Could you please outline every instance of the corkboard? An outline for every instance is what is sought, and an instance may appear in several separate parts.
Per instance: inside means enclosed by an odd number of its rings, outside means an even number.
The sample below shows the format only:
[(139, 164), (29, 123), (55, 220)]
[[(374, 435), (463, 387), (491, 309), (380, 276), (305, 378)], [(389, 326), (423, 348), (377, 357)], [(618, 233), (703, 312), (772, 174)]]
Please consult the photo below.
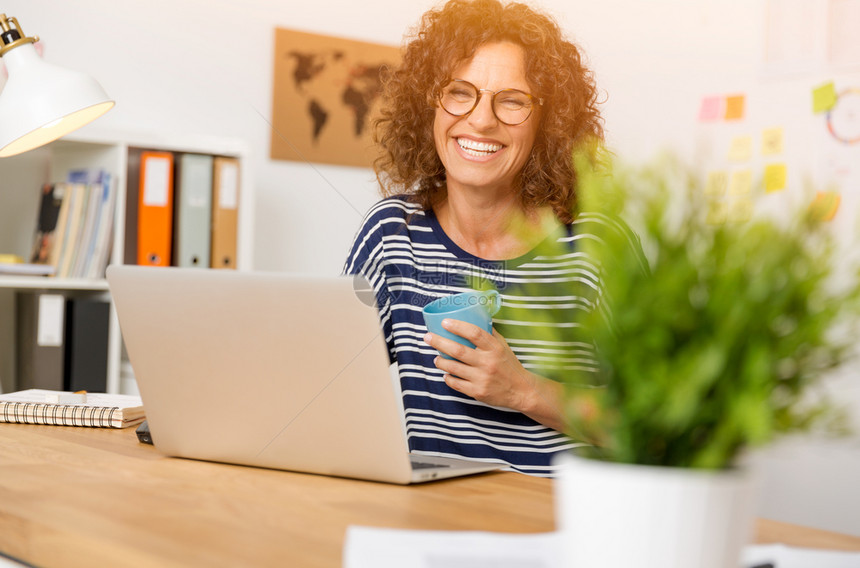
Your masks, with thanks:
[(271, 150), (271, 159), (369, 167), (376, 155), (371, 138), (372, 122), (379, 105), (380, 72), (383, 66), (396, 66), (400, 60), (399, 48), (278, 28), (275, 32), (275, 40)]

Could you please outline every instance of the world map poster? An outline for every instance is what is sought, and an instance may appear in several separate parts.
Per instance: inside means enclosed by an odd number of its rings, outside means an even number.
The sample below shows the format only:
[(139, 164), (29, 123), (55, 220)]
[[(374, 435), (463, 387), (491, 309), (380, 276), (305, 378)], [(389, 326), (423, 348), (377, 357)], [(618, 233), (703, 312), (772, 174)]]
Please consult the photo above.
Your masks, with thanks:
[(277, 28), (275, 38), (271, 159), (370, 167), (376, 155), (371, 138), (372, 122), (379, 105), (380, 80), (383, 67), (399, 65), (400, 51), (395, 47)]

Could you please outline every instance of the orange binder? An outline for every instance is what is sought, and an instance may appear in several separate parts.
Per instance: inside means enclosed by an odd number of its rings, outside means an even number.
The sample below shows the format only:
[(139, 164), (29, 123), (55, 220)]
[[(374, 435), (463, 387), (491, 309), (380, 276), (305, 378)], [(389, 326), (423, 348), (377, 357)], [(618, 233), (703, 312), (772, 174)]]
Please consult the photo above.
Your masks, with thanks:
[(211, 259), (210, 266), (214, 268), (236, 268), (238, 216), (238, 206), (240, 186), (239, 181), (239, 160), (234, 158), (214, 157), (212, 219)]
[(140, 178), (138, 202), (137, 251), (137, 264), (149, 266), (169, 266), (171, 262), (173, 210), (173, 154), (168, 152), (143, 151), (140, 160)]

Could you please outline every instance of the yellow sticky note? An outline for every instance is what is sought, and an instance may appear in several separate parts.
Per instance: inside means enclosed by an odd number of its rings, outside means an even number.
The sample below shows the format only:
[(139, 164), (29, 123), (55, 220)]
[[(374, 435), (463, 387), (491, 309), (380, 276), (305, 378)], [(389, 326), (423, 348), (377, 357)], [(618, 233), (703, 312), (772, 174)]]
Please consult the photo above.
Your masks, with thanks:
[(828, 82), (812, 90), (813, 108), (813, 113), (821, 113), (829, 110), (834, 107), (837, 101), (837, 95), (834, 84), (833, 82)]
[(764, 174), (764, 184), (766, 192), (772, 192), (786, 189), (787, 169), (785, 164), (776, 163), (774, 164), (769, 164), (765, 167)]
[(727, 222), (734, 223), (741, 223), (751, 220), (753, 209), (753, 201), (748, 195), (731, 200), (727, 206), (727, 211), (726, 216)]
[(742, 169), (744, 170), (733, 171), (729, 179), (728, 191), (730, 195), (742, 195), (751, 193), (752, 183), (752, 172), (748, 169)]
[(748, 161), (752, 156), (752, 136), (738, 136), (733, 139), (730, 146), (728, 154), (728, 159), (735, 162)]
[(761, 153), (766, 156), (769, 155), (783, 154), (783, 130), (780, 126), (763, 130), (762, 135)]
[(725, 202), (721, 201), (712, 200), (708, 202), (708, 208), (705, 220), (707, 224), (716, 225), (725, 224), (727, 217), (727, 206)]
[(734, 95), (732, 96), (727, 96), (725, 100), (725, 111), (724, 118), (727, 120), (736, 120), (744, 118), (745, 95)]
[(708, 196), (719, 196), (725, 193), (728, 181), (728, 174), (724, 171), (713, 171), (708, 173), (706, 184), (704, 190), (704, 194)]
[(832, 221), (838, 210), (841, 200), (841, 195), (834, 191), (821, 191), (817, 193), (816, 197), (809, 207), (809, 216), (812, 220), (819, 221)]

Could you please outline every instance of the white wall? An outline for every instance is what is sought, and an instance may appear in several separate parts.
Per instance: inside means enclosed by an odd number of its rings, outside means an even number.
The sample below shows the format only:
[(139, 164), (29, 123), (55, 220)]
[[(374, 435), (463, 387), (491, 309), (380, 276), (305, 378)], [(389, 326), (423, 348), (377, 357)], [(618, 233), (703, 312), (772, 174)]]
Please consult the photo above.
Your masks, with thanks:
[[(17, 18), (27, 33), (44, 37), (46, 60), (94, 74), (117, 101), (117, 106), (93, 127), (237, 137), (246, 140), (252, 149), (256, 199), (254, 264), (257, 269), (337, 272), (362, 214), (376, 198), (373, 176), (369, 170), (269, 160), (274, 27), (284, 27), (398, 46), (403, 34), (433, 2), (426, 0), (321, 0), (315, 1), (133, 0), (5, 0), (2, 11)], [(584, 46), (608, 99), (604, 112), (610, 145), (626, 160), (645, 159), (667, 145), (704, 167), (720, 161), (728, 137), (778, 123), (786, 128), (786, 161), (797, 166), (790, 171), (794, 182), (819, 168), (823, 143), (820, 118), (798, 109), (807, 104), (810, 88), (829, 78), (860, 84), (858, 69), (833, 73), (823, 68), (789, 76), (769, 76), (761, 70), (765, 0), (544, 0), (538, 4), (556, 17), (572, 38)], [(860, 495), (839, 472), (858, 471), (857, 442), (843, 443), (822, 452), (807, 451), (816, 446), (807, 441), (767, 461), (770, 475), (779, 480), (767, 487), (761, 515), (860, 534)], [(697, 124), (696, 117), (702, 95), (748, 93), (749, 118), (735, 126)], [(838, 395), (860, 408), (856, 373), (835, 381)]]

